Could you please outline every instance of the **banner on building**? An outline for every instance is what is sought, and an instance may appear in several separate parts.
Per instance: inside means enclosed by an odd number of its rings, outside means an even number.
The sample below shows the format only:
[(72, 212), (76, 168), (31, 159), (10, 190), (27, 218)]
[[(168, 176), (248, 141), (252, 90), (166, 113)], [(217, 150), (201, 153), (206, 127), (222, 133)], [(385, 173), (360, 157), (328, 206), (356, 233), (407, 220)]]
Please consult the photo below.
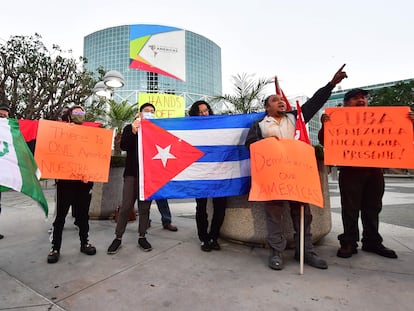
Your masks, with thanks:
[(130, 68), (151, 72), (159, 74), (182, 81), (186, 81), (185, 36), (185, 30), (179, 28), (157, 25), (146, 25), (140, 24), (130, 26)]

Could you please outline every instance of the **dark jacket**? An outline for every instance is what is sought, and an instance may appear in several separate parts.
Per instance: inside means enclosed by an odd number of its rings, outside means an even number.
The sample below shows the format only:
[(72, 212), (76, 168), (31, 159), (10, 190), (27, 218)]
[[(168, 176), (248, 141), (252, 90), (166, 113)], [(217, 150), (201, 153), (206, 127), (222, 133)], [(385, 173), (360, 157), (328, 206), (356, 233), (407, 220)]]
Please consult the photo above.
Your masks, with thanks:
[(120, 145), (121, 149), (127, 152), (125, 168), (123, 176), (131, 176), (138, 177), (138, 152), (137, 148), (138, 144), (137, 139), (137, 135), (132, 133), (132, 125), (130, 124), (124, 127), (122, 134)]
[[(323, 87), (316, 91), (316, 92), (309, 100), (304, 103), (301, 107), (302, 112), (305, 123), (307, 123), (316, 113), (316, 112), (320, 110), (329, 98), (334, 87), (331, 83), (329, 83)], [(260, 129), (259, 124), (263, 119), (261, 119), (254, 122), (248, 133), (245, 144), (249, 149), (249, 145), (263, 138), (263, 136)], [(296, 110), (287, 112), (289, 114), (293, 114), (296, 121), (297, 112)]]

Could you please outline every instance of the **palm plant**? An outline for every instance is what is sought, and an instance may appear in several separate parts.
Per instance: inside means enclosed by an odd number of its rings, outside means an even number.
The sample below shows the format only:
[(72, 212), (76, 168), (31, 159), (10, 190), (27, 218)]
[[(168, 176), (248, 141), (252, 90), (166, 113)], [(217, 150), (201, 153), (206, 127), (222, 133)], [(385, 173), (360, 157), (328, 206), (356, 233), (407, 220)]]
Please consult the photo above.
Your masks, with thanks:
[(109, 127), (114, 129), (116, 134), (114, 140), (114, 155), (121, 155), (120, 140), (121, 142), (122, 131), (126, 123), (130, 122), (134, 116), (137, 112), (137, 108), (138, 104), (136, 103), (131, 105), (128, 101), (117, 102), (113, 100), (108, 101), (109, 106), (108, 119), (106, 123)]
[(262, 93), (265, 87), (269, 84), (273, 82), (273, 80), (261, 78), (257, 80), (255, 79), (253, 74), (242, 73), (244, 74), (237, 74), (236, 76), (232, 76), (234, 87), (234, 95), (225, 94), (213, 97), (213, 102), (222, 102), (226, 108), (224, 109), (223, 113), (247, 113), (256, 112), (262, 109)]

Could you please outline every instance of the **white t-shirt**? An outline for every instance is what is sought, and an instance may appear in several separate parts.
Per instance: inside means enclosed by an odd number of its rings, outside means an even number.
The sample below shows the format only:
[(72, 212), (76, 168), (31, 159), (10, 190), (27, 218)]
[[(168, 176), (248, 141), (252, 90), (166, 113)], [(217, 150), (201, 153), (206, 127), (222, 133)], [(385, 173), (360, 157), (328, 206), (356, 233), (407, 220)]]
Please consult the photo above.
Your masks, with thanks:
[(295, 129), (296, 127), (293, 121), (287, 116), (285, 116), (278, 121), (274, 118), (270, 116), (266, 115), (262, 121), (259, 124), (262, 134), (264, 138), (273, 137), (277, 137), (283, 139), (293, 139), (295, 134)]

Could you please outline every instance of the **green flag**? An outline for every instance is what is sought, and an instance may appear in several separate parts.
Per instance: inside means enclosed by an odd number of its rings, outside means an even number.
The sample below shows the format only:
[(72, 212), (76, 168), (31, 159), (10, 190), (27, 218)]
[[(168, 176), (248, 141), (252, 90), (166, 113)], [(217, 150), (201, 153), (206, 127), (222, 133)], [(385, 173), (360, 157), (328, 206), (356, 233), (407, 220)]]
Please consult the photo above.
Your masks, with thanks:
[(48, 213), (48, 206), (47, 201), (44, 195), (39, 182), (40, 174), (32, 154), (19, 130), (19, 125), (17, 120), (13, 119), (0, 118), (0, 191), (4, 190), (8, 188), (18, 191), (27, 195), (39, 203), (42, 207), (47, 217)]

